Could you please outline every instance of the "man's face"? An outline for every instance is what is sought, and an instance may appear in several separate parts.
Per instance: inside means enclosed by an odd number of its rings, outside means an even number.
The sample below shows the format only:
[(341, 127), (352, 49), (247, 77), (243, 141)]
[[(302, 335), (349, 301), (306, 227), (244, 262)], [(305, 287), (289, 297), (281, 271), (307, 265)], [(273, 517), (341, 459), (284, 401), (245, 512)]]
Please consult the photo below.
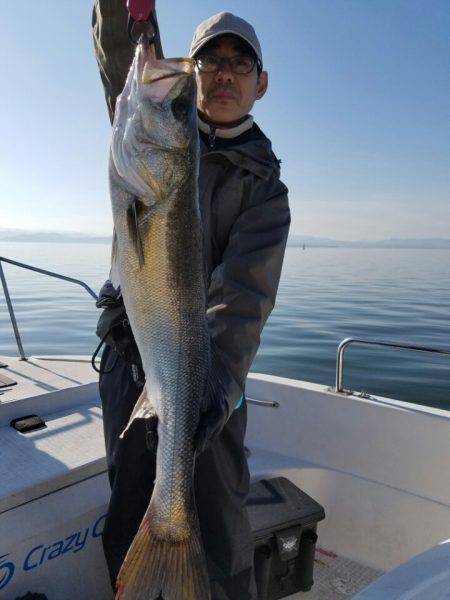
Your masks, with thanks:
[[(201, 116), (205, 121), (212, 124), (229, 126), (239, 122), (249, 113), (255, 102), (263, 96), (267, 88), (268, 82), (268, 75), (266, 71), (262, 71), (258, 76), (256, 65), (249, 74), (236, 74), (231, 71), (230, 64), (225, 62), (216, 73), (203, 73), (196, 66), (197, 96), (197, 106)], [(206, 54), (229, 59), (245, 54), (249, 54), (249, 50), (245, 42), (233, 37), (224, 35), (214, 39), (199, 51), (198, 56)]]

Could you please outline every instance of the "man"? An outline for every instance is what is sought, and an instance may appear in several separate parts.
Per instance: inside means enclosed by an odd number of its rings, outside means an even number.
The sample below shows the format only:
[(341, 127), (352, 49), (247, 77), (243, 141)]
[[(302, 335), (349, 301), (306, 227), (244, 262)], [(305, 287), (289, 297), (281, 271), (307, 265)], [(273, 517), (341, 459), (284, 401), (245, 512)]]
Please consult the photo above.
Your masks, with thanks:
[[(243, 394), (246, 377), (258, 347), (262, 329), (274, 305), (290, 222), (287, 189), (279, 180), (279, 163), (272, 151), (270, 143), (249, 114), (255, 101), (265, 95), (269, 76), (263, 69), (260, 44), (251, 24), (229, 13), (220, 13), (201, 23), (196, 30), (189, 54), (195, 59), (198, 94), (198, 120), (201, 149), (199, 180), (200, 207), (204, 229), (205, 274), (208, 282), (207, 317), (211, 336), (223, 362), (228, 391), (226, 403), (220, 412), (207, 411), (202, 417), (196, 439), (195, 495), (211, 584), (213, 600), (256, 600), (253, 566), (253, 542), (245, 506), (249, 485), (249, 472), (244, 449), (247, 409)], [(100, 391), (103, 405), (106, 448), (112, 493), (103, 538), (104, 549), (113, 586), (122, 562), (150, 500), (155, 474), (155, 439), (147, 432), (143, 421), (135, 422), (124, 440), (118, 440), (142, 388), (142, 377), (136, 368), (138, 361), (108, 345), (102, 356)], [(111, 118), (117, 95), (121, 92), (134, 51), (126, 36), (126, 14), (123, 1), (96, 0), (93, 20), (95, 49)], [(161, 56), (159, 36), (156, 41), (156, 52)]]

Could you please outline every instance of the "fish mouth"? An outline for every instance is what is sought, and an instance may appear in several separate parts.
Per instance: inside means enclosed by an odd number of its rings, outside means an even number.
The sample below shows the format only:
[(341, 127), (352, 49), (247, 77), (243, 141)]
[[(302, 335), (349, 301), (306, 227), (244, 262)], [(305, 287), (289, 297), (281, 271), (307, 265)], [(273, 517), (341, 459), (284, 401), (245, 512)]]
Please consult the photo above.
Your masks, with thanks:
[(190, 77), (192, 73), (184, 72), (175, 72), (169, 71), (161, 73), (150, 73), (144, 69), (142, 82), (145, 84), (153, 84), (162, 80), (166, 79), (175, 78)]
[(146, 89), (146, 93), (154, 103), (162, 103), (181, 79), (192, 79), (193, 75), (193, 61), (190, 59), (181, 59), (151, 60), (151, 59), (144, 64), (141, 82)]
[(193, 76), (194, 70), (194, 61), (189, 58), (161, 59), (153, 59), (151, 56), (145, 63), (142, 75), (142, 84), (152, 84), (167, 79)]

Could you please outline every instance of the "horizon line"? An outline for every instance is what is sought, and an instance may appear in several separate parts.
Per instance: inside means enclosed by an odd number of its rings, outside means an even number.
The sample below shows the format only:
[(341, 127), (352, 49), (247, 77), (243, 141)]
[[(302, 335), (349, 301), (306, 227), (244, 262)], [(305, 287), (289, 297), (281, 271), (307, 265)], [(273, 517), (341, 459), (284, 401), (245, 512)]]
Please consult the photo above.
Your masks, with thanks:
[[(428, 236), (422, 237), (397, 237), (375, 238), (342, 239), (320, 235), (314, 235), (292, 231), (289, 234), (288, 240), (293, 237), (300, 238), (305, 238), (305, 243), (308, 239), (313, 240), (320, 240), (334, 242), (348, 242), (352, 243), (359, 242), (370, 243), (392, 241), (443, 241), (450, 242), (450, 237), (432, 237)], [(9, 235), (48, 235), (69, 236), (78, 237), (82, 239), (97, 238), (103, 238), (107, 239), (112, 237), (112, 233), (105, 233), (85, 232), (66, 230), (24, 229), (4, 227), (0, 227), (0, 242), (2, 234)]]

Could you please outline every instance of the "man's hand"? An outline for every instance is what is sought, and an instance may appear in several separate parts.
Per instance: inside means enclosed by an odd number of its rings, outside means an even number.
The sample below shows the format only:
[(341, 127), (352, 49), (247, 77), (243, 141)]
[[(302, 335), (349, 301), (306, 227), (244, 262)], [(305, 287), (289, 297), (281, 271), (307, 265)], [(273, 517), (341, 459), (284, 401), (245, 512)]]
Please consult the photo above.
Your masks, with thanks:
[(201, 409), (199, 424), (194, 439), (194, 446), (197, 454), (202, 453), (221, 432), (233, 411), (234, 407), (228, 391), (230, 387), (227, 383), (230, 375), (220, 358), (213, 342), (211, 342), (211, 353), (210, 368), (206, 390)]
[[(229, 409), (228, 404), (222, 399), (213, 398), (202, 412), (200, 417), (200, 421), (194, 439), (194, 447), (197, 454), (202, 453), (210, 444), (215, 437), (219, 435), (228, 419)], [(156, 455), (158, 444), (158, 418), (156, 416), (145, 420), (146, 432), (146, 447)]]
[[(221, 432), (236, 406), (240, 404), (242, 397), (232, 404), (228, 391), (230, 387), (227, 383), (231, 377), (218, 355), (213, 343), (211, 343), (211, 353), (210, 366), (207, 385), (200, 411), (200, 420), (194, 438), (194, 448), (197, 454), (204, 452)], [(149, 413), (145, 414), (146, 432), (146, 445), (149, 450), (156, 453), (158, 444), (158, 419), (156, 413), (149, 418)]]
[(230, 413), (230, 409), (228, 404), (224, 398), (219, 398), (215, 397), (210, 399), (209, 406), (201, 415), (198, 428), (194, 440), (194, 444), (197, 455), (198, 454), (202, 453), (221, 432), (229, 417)]

